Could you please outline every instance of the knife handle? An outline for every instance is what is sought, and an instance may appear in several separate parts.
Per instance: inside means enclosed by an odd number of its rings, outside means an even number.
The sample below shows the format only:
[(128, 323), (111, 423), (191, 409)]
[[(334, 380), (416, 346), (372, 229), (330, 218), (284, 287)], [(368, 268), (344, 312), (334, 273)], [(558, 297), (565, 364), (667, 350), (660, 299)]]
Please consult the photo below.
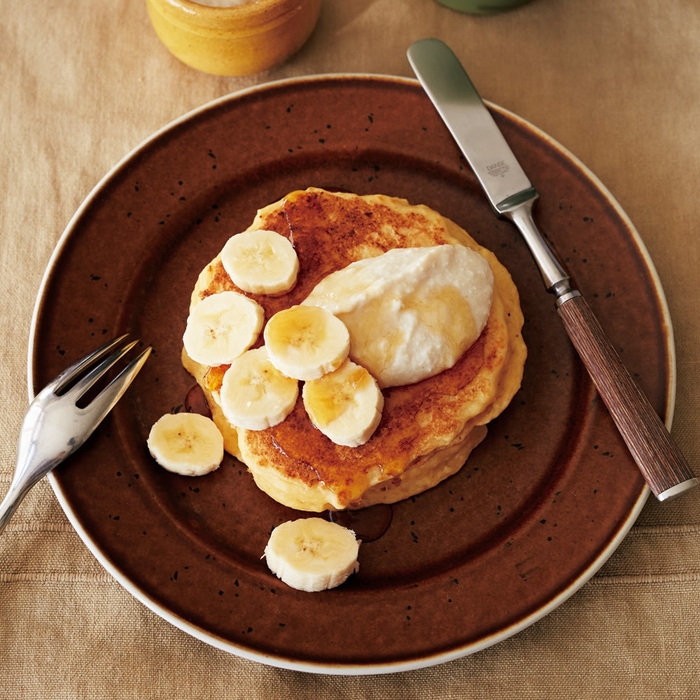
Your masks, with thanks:
[(558, 313), (574, 346), (581, 358), (640, 470), (655, 496), (661, 501), (675, 497), (698, 485), (698, 481), (681, 452), (647, 398), (630, 375), (588, 304), (581, 295), (573, 292), (558, 300)]

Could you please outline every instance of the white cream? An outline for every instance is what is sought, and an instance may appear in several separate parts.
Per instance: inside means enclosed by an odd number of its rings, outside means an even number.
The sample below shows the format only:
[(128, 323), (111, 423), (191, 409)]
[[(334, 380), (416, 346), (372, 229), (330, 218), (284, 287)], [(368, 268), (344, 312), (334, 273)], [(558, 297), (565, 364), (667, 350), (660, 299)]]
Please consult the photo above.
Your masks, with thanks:
[(490, 314), (494, 283), (493, 274), (487, 261), (475, 251), (460, 245), (442, 245), (433, 247), (393, 249), (379, 256), (355, 262), (327, 277), (318, 284), (303, 303), (324, 307), (343, 321), (350, 332), (350, 357), (369, 370), (382, 388), (414, 383), (452, 367), (481, 334)]

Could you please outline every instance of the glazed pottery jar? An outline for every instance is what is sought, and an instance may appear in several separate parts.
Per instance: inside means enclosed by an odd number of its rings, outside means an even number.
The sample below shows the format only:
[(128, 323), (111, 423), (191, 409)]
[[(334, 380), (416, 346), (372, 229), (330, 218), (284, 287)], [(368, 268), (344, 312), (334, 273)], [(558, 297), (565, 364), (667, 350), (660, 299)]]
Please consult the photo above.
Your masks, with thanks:
[(301, 48), (311, 34), (318, 20), (322, 0), (212, 0), (211, 4), (189, 0), (146, 0), (149, 16), (157, 35), (172, 54), (191, 67), (212, 74), (238, 76), (253, 74), (270, 68), (284, 61)]

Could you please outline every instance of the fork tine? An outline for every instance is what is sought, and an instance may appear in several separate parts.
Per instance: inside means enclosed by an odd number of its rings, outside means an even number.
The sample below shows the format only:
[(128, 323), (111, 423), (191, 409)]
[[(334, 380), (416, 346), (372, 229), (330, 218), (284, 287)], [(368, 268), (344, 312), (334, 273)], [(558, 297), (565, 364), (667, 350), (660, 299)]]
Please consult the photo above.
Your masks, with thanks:
[[(111, 410), (125, 392), (141, 369), (153, 349), (149, 346), (144, 350), (135, 358), (99, 393), (83, 411), (89, 412), (93, 421), (93, 429), (98, 425)], [(135, 343), (131, 343), (129, 347), (133, 347)]]
[(43, 391), (59, 394), (88, 368), (92, 366), (124, 341), (128, 334), (124, 334), (100, 347), (86, 356), (78, 360), (72, 365), (64, 370), (48, 384), (46, 386)]
[(77, 379), (74, 384), (61, 395), (77, 402), (107, 371), (130, 351), (140, 341), (136, 340), (116, 350), (110, 355), (105, 358), (82, 377), (76, 375)]

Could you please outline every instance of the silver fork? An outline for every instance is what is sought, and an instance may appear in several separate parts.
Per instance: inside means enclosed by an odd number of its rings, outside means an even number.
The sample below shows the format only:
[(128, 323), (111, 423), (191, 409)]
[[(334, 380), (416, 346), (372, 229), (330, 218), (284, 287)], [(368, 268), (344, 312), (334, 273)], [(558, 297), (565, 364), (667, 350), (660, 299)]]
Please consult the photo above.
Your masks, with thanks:
[(42, 478), (81, 446), (116, 404), (141, 369), (151, 351), (150, 345), (135, 358), (95, 397), (85, 407), (77, 404), (98, 380), (138, 344), (138, 339), (125, 344), (126, 334), (97, 349), (62, 372), (37, 395), (31, 403), (22, 424), (18, 446), (15, 472), (8, 492), (0, 505), (0, 533), (30, 489)]

